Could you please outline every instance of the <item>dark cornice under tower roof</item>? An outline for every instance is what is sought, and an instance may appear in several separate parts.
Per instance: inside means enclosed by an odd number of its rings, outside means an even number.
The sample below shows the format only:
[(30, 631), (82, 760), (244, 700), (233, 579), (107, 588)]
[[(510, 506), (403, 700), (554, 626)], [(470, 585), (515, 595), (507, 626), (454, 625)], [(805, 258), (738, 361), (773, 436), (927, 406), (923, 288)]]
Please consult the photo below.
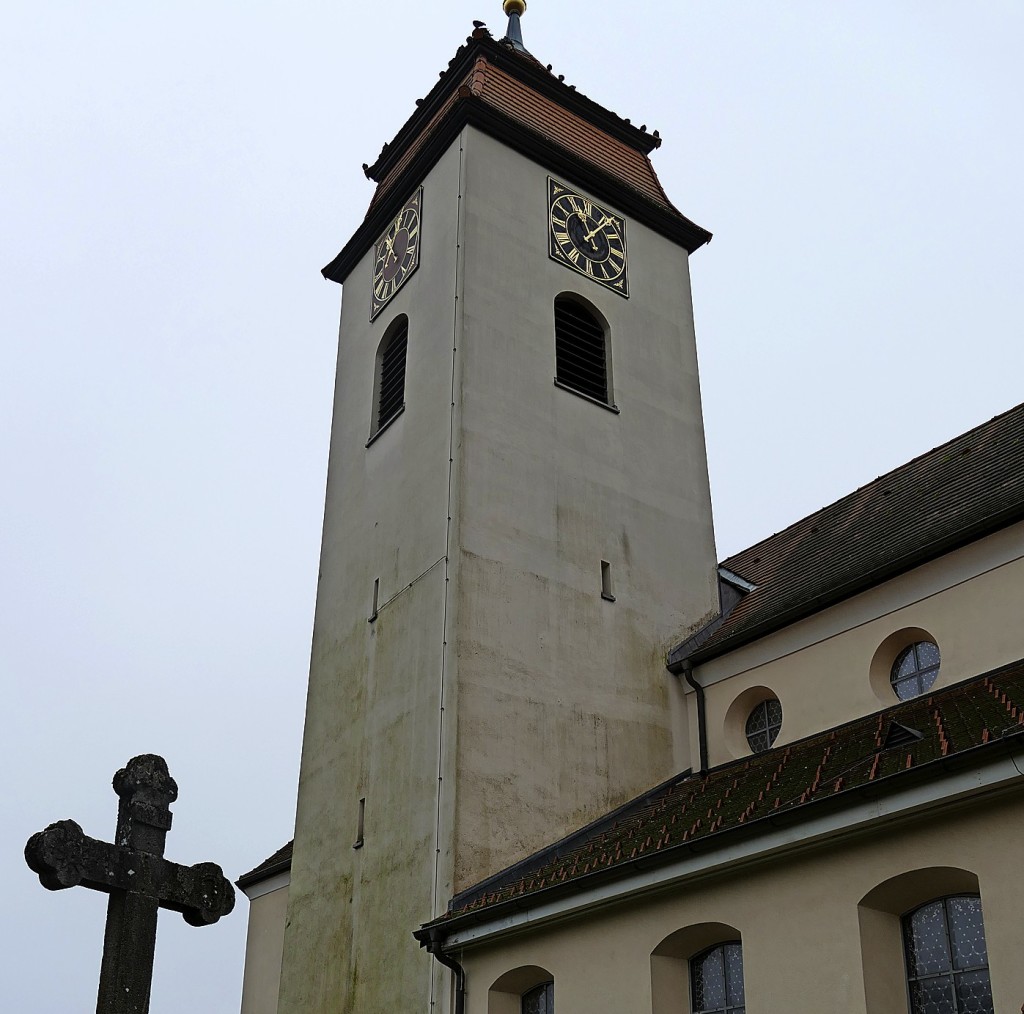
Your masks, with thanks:
[(648, 156), (661, 142), (660, 134), (636, 126), (578, 92), (511, 39), (496, 41), (484, 26), (475, 29), (441, 75), (440, 79), (372, 165), (363, 166), (367, 177), (379, 184), (365, 219), (336, 258), (322, 270), (325, 277), (341, 284), (415, 188), (468, 123), (550, 170), (561, 175), (692, 253), (710, 240), (711, 234), (685, 217), (667, 198)]

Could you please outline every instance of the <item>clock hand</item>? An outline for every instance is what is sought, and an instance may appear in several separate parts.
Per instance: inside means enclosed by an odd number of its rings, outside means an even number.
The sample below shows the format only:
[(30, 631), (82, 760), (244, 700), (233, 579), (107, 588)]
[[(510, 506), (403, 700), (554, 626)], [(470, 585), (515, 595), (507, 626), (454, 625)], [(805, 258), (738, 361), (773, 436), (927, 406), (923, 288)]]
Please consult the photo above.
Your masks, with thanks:
[(599, 223), (588, 233), (584, 237), (584, 241), (588, 243), (593, 239), (593, 237), (607, 225), (613, 222), (613, 218), (609, 215), (605, 215)]

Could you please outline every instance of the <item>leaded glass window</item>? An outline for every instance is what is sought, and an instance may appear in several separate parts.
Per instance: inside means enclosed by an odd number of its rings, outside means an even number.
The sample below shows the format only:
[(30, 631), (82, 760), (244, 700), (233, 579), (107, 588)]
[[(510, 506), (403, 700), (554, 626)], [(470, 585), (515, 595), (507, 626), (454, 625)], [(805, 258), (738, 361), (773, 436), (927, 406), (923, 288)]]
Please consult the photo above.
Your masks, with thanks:
[(553, 1014), (554, 1010), (553, 993), (553, 982), (547, 982), (523, 994), (521, 1002), (521, 1014)]
[(972, 896), (954, 896), (929, 903), (906, 915), (903, 920), (904, 945), (911, 1014), (994, 1014), (980, 898)]
[(747, 720), (745, 730), (747, 741), (752, 751), (756, 753), (768, 750), (776, 740), (781, 729), (783, 713), (781, 704), (776, 698), (770, 698), (757, 705), (751, 712)]
[(891, 672), (891, 684), (899, 700), (907, 700), (921, 695), (931, 688), (937, 677), (940, 664), (940, 653), (936, 644), (929, 641), (920, 641), (906, 648), (898, 655)]
[(741, 942), (729, 942), (712, 948), (690, 959), (691, 985), (691, 1014), (745, 1014), (742, 950)]

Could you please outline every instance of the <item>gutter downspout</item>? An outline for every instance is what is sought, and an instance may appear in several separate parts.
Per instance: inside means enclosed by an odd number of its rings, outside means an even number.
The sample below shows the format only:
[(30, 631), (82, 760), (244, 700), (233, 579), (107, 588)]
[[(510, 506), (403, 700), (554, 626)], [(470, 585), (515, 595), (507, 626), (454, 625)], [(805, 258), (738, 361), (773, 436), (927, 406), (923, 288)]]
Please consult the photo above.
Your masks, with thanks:
[(421, 946), (426, 948), (431, 955), (443, 965), (450, 969), (455, 974), (455, 995), (454, 1014), (465, 1014), (466, 976), (465, 970), (456, 960), (445, 953), (442, 947), (443, 938), (434, 931), (414, 933), (419, 941)]
[(700, 777), (706, 775), (709, 769), (706, 719), (706, 706), (704, 689), (696, 680), (692, 673), (693, 666), (691, 661), (683, 660), (680, 667), (680, 673), (687, 684), (696, 693), (697, 707)]

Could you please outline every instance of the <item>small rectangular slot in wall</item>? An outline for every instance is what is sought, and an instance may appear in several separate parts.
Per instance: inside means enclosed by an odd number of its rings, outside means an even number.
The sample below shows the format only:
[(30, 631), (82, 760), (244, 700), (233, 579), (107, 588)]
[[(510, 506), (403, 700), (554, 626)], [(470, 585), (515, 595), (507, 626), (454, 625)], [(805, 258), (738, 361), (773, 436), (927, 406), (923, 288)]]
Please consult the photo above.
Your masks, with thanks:
[(611, 602), (615, 602), (615, 597), (612, 590), (612, 584), (610, 564), (606, 561), (601, 561), (601, 586), (602, 588), (601, 595), (604, 600)]
[(374, 583), (372, 597), (372, 606), (370, 615), (368, 618), (368, 622), (374, 622), (378, 615), (379, 583), (379, 578), (375, 578)]
[(357, 836), (352, 849), (359, 849), (363, 847), (364, 843), (365, 800), (365, 797), (359, 800), (357, 826)]

